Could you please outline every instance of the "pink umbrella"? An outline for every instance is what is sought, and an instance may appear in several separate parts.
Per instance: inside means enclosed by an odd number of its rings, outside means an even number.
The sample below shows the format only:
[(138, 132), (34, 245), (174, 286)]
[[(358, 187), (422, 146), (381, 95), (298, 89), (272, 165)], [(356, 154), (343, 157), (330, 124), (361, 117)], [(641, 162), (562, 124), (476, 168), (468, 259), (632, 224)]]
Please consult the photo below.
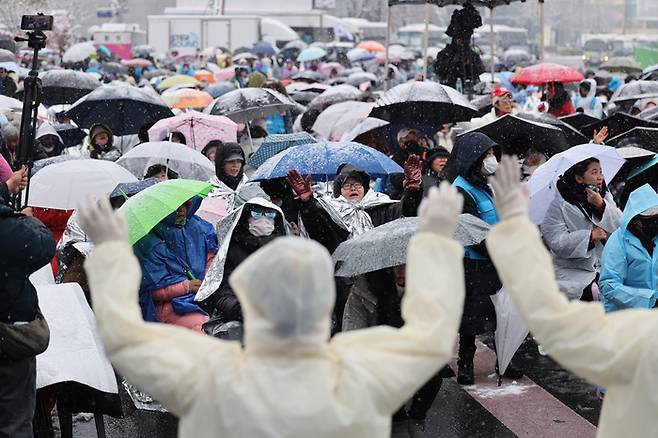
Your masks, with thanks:
[(219, 70), (219, 71), (215, 73), (215, 78), (217, 82), (229, 81), (231, 79), (235, 76), (235, 70), (232, 68), (224, 68)]
[(345, 67), (339, 63), (337, 62), (330, 62), (326, 63), (323, 63), (319, 68), (320, 74), (321, 72), (324, 76), (328, 76), (331, 74), (332, 70), (336, 70), (337, 74), (341, 74), (345, 71)]
[(136, 68), (140, 67), (142, 68), (146, 68), (152, 65), (152, 62), (146, 59), (140, 58), (133, 58), (135, 59), (126, 60), (122, 60), (121, 62), (124, 66)]
[(180, 132), (185, 136), (188, 146), (200, 152), (211, 140), (219, 140), (223, 142), (237, 142), (237, 126), (233, 121), (228, 118), (223, 116), (209, 115), (194, 111), (190, 111), (174, 117), (159, 120), (148, 132), (150, 141), (159, 141), (168, 138), (171, 133), (176, 132)]

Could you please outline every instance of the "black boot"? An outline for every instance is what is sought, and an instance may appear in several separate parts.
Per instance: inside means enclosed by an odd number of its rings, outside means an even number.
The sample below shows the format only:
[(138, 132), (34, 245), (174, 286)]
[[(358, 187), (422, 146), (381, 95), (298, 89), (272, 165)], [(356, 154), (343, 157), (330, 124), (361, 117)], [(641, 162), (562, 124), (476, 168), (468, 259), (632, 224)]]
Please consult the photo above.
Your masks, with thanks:
[(475, 342), (475, 336), (471, 335), (460, 334), (458, 356), (458, 369), (457, 382), (462, 385), (470, 385), (474, 384), (474, 372), (473, 361), (476, 349)]

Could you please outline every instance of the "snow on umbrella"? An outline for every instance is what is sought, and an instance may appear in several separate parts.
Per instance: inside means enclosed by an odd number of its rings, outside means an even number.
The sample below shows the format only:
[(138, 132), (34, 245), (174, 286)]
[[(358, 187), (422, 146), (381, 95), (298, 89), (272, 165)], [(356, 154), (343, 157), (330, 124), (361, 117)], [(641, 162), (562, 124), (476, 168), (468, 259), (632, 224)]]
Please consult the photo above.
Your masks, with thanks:
[(358, 62), (371, 60), (376, 58), (376, 54), (363, 49), (355, 48), (348, 51), (346, 55), (350, 62)]
[(82, 159), (82, 157), (73, 155), (61, 155), (47, 158), (34, 161), (31, 171), (32, 176), (41, 170), (48, 166), (66, 161), (77, 160)]
[(43, 103), (49, 106), (60, 104), (71, 104), (96, 89), (101, 85), (96, 77), (87, 73), (71, 70), (52, 70), (44, 72), (40, 75), (42, 86), (42, 90), (41, 99)]
[(171, 108), (186, 109), (203, 109), (213, 102), (213, 97), (209, 94), (207, 92), (195, 89), (184, 88), (178, 89), (169, 93), (163, 93), (162, 98), (167, 105)]
[(347, 132), (342, 136), (341, 141), (355, 141), (360, 136), (390, 125), (390, 122), (379, 119), (372, 117), (368, 117), (362, 121), (351, 130)]
[(337, 74), (341, 74), (345, 71), (345, 67), (341, 64), (337, 62), (327, 62), (329, 63), (324, 63), (320, 65), (319, 70), (323, 75), (328, 76), (335, 70)]
[(213, 163), (201, 153), (190, 148), (182, 144), (165, 141), (160, 142), (151, 142), (143, 143), (135, 147), (122, 156), (116, 163), (125, 168), (138, 178), (143, 177), (150, 166), (158, 164), (162, 164), (178, 173), (181, 178), (203, 181), (209, 180), (215, 173), (215, 167)]
[(216, 81), (221, 82), (227, 81), (235, 77), (235, 69), (231, 68), (223, 68), (216, 72), (215, 73), (215, 77)]
[[(419, 219), (415, 217), (397, 219), (367, 231), (342, 243), (337, 247), (332, 256), (336, 269), (335, 275), (339, 277), (353, 277), (375, 271), (405, 264), (407, 259), (407, 250), (410, 239), (417, 232)], [(464, 246), (469, 246), (479, 244), (484, 240), (491, 226), (475, 216), (468, 214), (461, 214), (454, 233), (454, 238)]]
[(301, 51), (302, 50), (306, 49), (308, 46), (306, 43), (300, 40), (292, 40), (294, 41), (290, 41), (284, 45), (283, 49), (296, 49)]
[(506, 115), (484, 125), (467, 132), (462, 135), (472, 132), (478, 132), (483, 133), (502, 146), (506, 153), (525, 156), (530, 148), (533, 148), (540, 152), (550, 156), (568, 149), (569, 145), (564, 134), (559, 128), (546, 124), (524, 119), (516, 115), (506, 114)]
[(299, 132), (301, 133), (285, 134), (274, 134), (267, 136), (257, 151), (251, 156), (247, 162), (247, 164), (256, 168), (260, 167), (265, 161), (277, 154), (291, 147), (296, 146), (314, 143), (316, 143), (315, 138), (306, 132)]
[(142, 58), (135, 58), (133, 59), (127, 60), (123, 60), (122, 59), (121, 64), (127, 67), (138, 68), (147, 68), (149, 67), (153, 64), (150, 60)]
[(29, 206), (66, 210), (75, 209), (89, 196), (96, 197), (106, 196), (121, 182), (136, 182), (137, 178), (125, 169), (114, 162), (90, 159), (81, 159), (62, 162), (45, 167), (32, 177), (29, 200)]
[(522, 119), (545, 124), (561, 129), (565, 136), (567, 142), (569, 146), (574, 146), (586, 143), (590, 139), (575, 128), (556, 117), (550, 114), (544, 113), (531, 113), (520, 113), (516, 115)]
[(365, 50), (371, 52), (383, 52), (386, 50), (385, 46), (380, 43), (376, 41), (368, 40), (369, 41), (364, 41), (359, 43), (356, 47), (356, 48)]
[(559, 120), (571, 126), (579, 131), (585, 126), (599, 121), (601, 120), (593, 116), (582, 113), (576, 113), (574, 114), (560, 117)]
[(4, 95), (0, 95), (0, 108), (2, 108), (14, 110), (21, 110), (23, 106), (23, 104), (20, 100), (10, 97)]
[(310, 70), (306, 70), (296, 74), (292, 78), (293, 80), (298, 81), (307, 82), (309, 83), (320, 82), (324, 80), (324, 76), (318, 72)]
[(399, 123), (411, 126), (439, 126), (445, 123), (467, 121), (478, 115), (477, 109), (470, 103), (466, 97), (454, 89), (450, 87), (433, 82), (423, 82), (415, 81), (396, 86), (381, 96), (375, 104), (370, 116), (393, 122)]
[(236, 123), (226, 117), (222, 116), (209, 115), (195, 111), (190, 111), (180, 115), (160, 120), (153, 125), (148, 131), (150, 141), (159, 141), (167, 139), (172, 132), (181, 132), (186, 138), (187, 146), (192, 148), (197, 151), (202, 151), (205, 146), (212, 140), (219, 140), (223, 142), (237, 142), (237, 127)]
[(353, 73), (348, 76), (346, 83), (353, 86), (358, 87), (364, 83), (368, 83), (373, 86), (377, 84), (379, 80), (377, 76), (372, 73), (366, 72), (356, 72), (358, 73)]
[(314, 132), (320, 135), (325, 139), (335, 141), (339, 140), (343, 135), (351, 130), (369, 116), (374, 104), (370, 103), (352, 101), (348, 101), (333, 105), (324, 110), (317, 118), (312, 128)]
[(158, 84), (157, 89), (161, 91), (174, 87), (179, 86), (184, 86), (195, 87), (201, 84), (200, 82), (192, 76), (180, 75), (175, 75), (167, 78)]
[(611, 103), (615, 103), (636, 100), (650, 98), (658, 98), (658, 82), (642, 80), (643, 81), (635, 81), (622, 85), (613, 95), (610, 101)]
[(196, 196), (206, 196), (212, 188), (211, 184), (203, 182), (181, 179), (175, 179), (161, 182), (143, 190), (126, 201), (117, 212), (125, 218), (128, 225), (130, 245), (133, 245), (150, 232), (157, 224), (179, 208), (184, 203)]
[(255, 43), (253, 47), (253, 51), (258, 54), (261, 54), (267, 56), (271, 56), (275, 55), (276, 52), (274, 48), (269, 42), (264, 41), (260, 41), (256, 43)]
[(629, 74), (643, 72), (642, 67), (635, 59), (628, 57), (614, 57), (600, 65), (600, 69), (605, 70), (611, 72), (620, 72)]
[(536, 224), (541, 224), (548, 209), (555, 197), (560, 196), (556, 186), (557, 180), (572, 166), (586, 159), (595, 158), (600, 162), (605, 182), (609, 184), (623, 165), (625, 161), (613, 147), (593, 144), (584, 144), (555, 155), (537, 169), (529, 179), (529, 190), (530, 194), (529, 211), (530, 219)]
[(90, 128), (93, 124), (100, 123), (108, 125), (114, 134), (119, 136), (132, 134), (136, 134), (145, 122), (151, 120), (157, 120), (174, 115), (164, 101), (154, 93), (148, 93), (139, 88), (125, 85), (104, 85), (77, 101), (65, 114), (73, 120), (79, 126), (83, 128)]
[(233, 56), (233, 62), (237, 63), (241, 61), (246, 61), (246, 62), (250, 61), (254, 61), (258, 59), (258, 58), (255, 54), (248, 52), (243, 52)]
[(634, 128), (639, 127), (658, 128), (658, 123), (633, 116), (623, 112), (617, 112), (612, 116), (607, 118), (585, 126), (579, 130), (588, 138), (591, 138), (594, 132), (604, 127), (608, 127), (609, 138), (615, 137)]
[(292, 82), (286, 86), (286, 91), (289, 93), (307, 91), (322, 93), (326, 91), (332, 87), (326, 84), (317, 83), (299, 82)]
[(223, 115), (228, 117), (237, 123), (245, 123), (257, 118), (261, 118), (269, 115), (278, 114), (294, 108), (297, 104), (286, 96), (271, 89), (257, 88), (244, 88), (231, 91), (216, 99), (212, 104), (208, 106), (204, 112), (215, 115)]
[(341, 102), (352, 100), (357, 100), (363, 97), (364, 93), (354, 86), (346, 84), (343, 84), (332, 87), (325, 91), (312, 101), (309, 108), (323, 108)]
[(14, 53), (8, 50), (4, 49), (0, 49), (0, 62), (15, 62), (17, 61), (16, 57)]
[(319, 47), (309, 47), (309, 48), (302, 50), (300, 54), (298, 55), (297, 60), (299, 62), (307, 62), (320, 59), (326, 56), (327, 52), (323, 49)]
[(343, 164), (348, 164), (367, 172), (374, 177), (381, 177), (391, 174), (405, 172), (402, 168), (390, 158), (370, 147), (354, 142), (320, 142), (313, 144), (296, 146), (283, 151), (268, 160), (260, 166), (250, 179), (253, 181), (273, 179), (287, 176), (288, 172), (292, 170), (297, 170), (303, 175), (310, 175), (317, 180), (333, 180), (338, 167)]
[(498, 6), (507, 5), (515, 1), (520, 1), (518, 0), (432, 0), (432, 3), (437, 5), (441, 7), (447, 6), (471, 4), (477, 7), (486, 7), (492, 9)]
[(227, 93), (236, 89), (235, 85), (229, 82), (218, 82), (204, 89), (208, 93), (215, 99)]
[(96, 48), (93, 43), (89, 42), (81, 42), (73, 45), (63, 53), (62, 61), (65, 63), (74, 63), (81, 62), (88, 58), (93, 54), (96, 53)]
[(551, 63), (544, 63), (524, 68), (511, 79), (511, 82), (516, 84), (541, 85), (553, 82), (563, 82), (561, 83), (578, 82), (584, 80), (584, 76), (579, 71), (574, 68)]
[(305, 91), (301, 92), (290, 92), (289, 95), (291, 99), (300, 104), (305, 106), (309, 105), (311, 101), (312, 101), (320, 95), (319, 93), (310, 91)]
[(658, 121), (658, 107), (651, 107), (636, 115), (640, 118), (646, 120), (654, 121)]
[(654, 153), (658, 153), (658, 128), (637, 127), (610, 139), (605, 143), (618, 148), (625, 145), (633, 144), (641, 146), (642, 148), (653, 152)]
[(512, 358), (525, 339), (528, 334), (528, 330), (524, 323), (522, 318), (513, 303), (507, 291), (503, 288), (497, 293), (489, 297), (494, 304), (496, 315), (496, 326), (495, 337), (496, 353), (499, 371), (499, 376), (503, 375), (510, 363)]
[(107, 73), (120, 73), (125, 72), (127, 71), (126, 67), (116, 62), (104, 62), (101, 66), (101, 70)]
[(109, 198), (115, 198), (120, 197), (127, 198), (136, 194), (147, 188), (152, 186), (160, 182), (160, 180), (154, 177), (150, 177), (136, 182), (130, 183), (121, 183), (116, 186), (109, 195)]

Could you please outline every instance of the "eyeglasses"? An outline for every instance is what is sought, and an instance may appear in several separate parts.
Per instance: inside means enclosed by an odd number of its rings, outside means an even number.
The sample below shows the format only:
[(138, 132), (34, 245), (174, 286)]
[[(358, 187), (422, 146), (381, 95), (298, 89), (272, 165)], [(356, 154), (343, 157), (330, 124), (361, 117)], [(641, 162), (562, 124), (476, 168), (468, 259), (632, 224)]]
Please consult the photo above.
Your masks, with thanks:
[(256, 219), (260, 219), (264, 216), (270, 220), (274, 220), (276, 216), (276, 212), (270, 211), (265, 212), (252, 210), (250, 213), (252, 218)]
[(363, 184), (359, 183), (348, 183), (350, 184), (346, 184), (342, 185), (342, 188), (345, 189), (354, 189), (356, 190), (361, 189), (363, 188)]

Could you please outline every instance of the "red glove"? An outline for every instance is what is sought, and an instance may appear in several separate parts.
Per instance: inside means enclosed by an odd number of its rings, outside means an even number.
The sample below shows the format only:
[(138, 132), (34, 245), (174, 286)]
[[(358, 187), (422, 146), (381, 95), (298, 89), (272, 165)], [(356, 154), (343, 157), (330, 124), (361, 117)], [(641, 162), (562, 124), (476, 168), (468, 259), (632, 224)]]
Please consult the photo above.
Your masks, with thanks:
[(408, 190), (417, 191), (421, 189), (422, 182), (421, 171), (421, 164), (418, 156), (414, 155), (410, 155), (405, 163), (404, 168), (404, 172), (405, 178), (403, 184), (403, 189)]
[(289, 184), (299, 199), (303, 202), (307, 202), (311, 199), (312, 193), (311, 189), (312, 179), (310, 175), (305, 179), (300, 175), (298, 171), (293, 170), (288, 173), (287, 180)]

